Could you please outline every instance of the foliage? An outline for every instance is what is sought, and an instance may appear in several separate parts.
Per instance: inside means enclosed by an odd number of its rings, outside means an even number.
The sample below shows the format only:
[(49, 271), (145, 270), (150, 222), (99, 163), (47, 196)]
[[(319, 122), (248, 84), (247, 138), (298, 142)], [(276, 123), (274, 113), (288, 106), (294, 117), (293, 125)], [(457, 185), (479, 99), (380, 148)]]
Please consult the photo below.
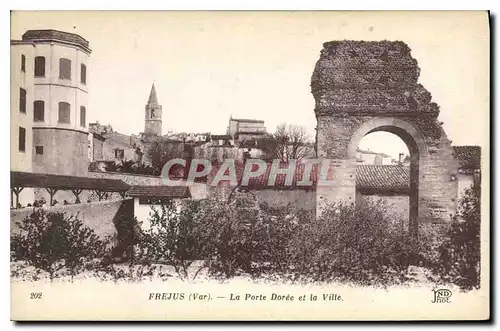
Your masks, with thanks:
[(132, 160), (121, 160), (123, 161), (109, 162), (106, 163), (106, 171), (113, 172), (119, 172), (135, 174), (152, 175), (159, 175), (152, 166), (147, 165), (141, 162), (135, 162)]
[[(167, 139), (158, 139), (153, 141), (146, 152), (150, 160), (156, 174), (160, 174), (164, 165), (168, 160), (176, 158), (183, 158), (192, 156), (189, 151), (185, 151), (186, 146), (183, 142), (166, 140)], [(187, 152), (190, 155), (186, 155)]]
[(292, 159), (296, 159), (299, 160), (305, 158), (313, 149), (308, 135), (304, 127), (300, 126), (282, 123), (277, 128), (275, 132), (269, 137), (261, 139), (258, 143), (258, 147), (262, 149), (269, 159), (279, 159), (283, 162), (288, 162)]
[(31, 265), (49, 273), (51, 280), (59, 270), (67, 270), (73, 276), (84, 268), (86, 263), (103, 256), (107, 250), (108, 241), (99, 239), (92, 229), (85, 226), (77, 217), (71, 216), (67, 217), (62, 213), (49, 213), (41, 209), (36, 209), (21, 222), (17, 222), (20, 232), (11, 236), (11, 259), (16, 260), (25, 260)]
[(426, 246), (413, 238), (406, 232), (402, 232), (399, 221), (387, 217), (387, 206), (381, 203), (367, 203), (359, 205), (333, 204), (326, 209), (320, 218), (316, 218), (310, 213), (303, 211), (292, 212), (290, 208), (271, 208), (265, 204), (256, 209), (252, 198), (237, 196), (226, 205), (214, 205), (205, 211), (205, 217), (212, 226), (206, 228), (213, 246), (207, 258), (207, 265), (211, 275), (223, 278), (233, 277), (241, 273), (257, 276), (264, 274), (278, 275), (296, 281), (322, 281), (341, 280), (364, 284), (374, 284), (385, 285), (406, 280), (406, 271), (410, 265), (418, 265), (425, 261)]
[(134, 246), (140, 243), (143, 235), (141, 228), (141, 224), (138, 222), (136, 217), (131, 215), (122, 215), (113, 221), (116, 229), (116, 233), (115, 237), (116, 241), (116, 245), (112, 251), (112, 256), (131, 261), (133, 263), (135, 259)]
[(445, 281), (450, 281), (464, 289), (468, 289), (479, 288), (480, 284), (480, 225), (481, 221), (480, 212), (480, 191), (479, 187), (471, 187), (465, 191), (459, 203), (458, 213), (454, 218), (445, 240), (440, 249), (439, 266), (438, 270)]
[(180, 277), (184, 279), (189, 278), (188, 269), (201, 252), (197, 236), (197, 231), (202, 229), (198, 225), (200, 221), (201, 211), (199, 207), (199, 202), (195, 201), (185, 202), (186, 207), (180, 208), (175, 201), (169, 200), (161, 201), (156, 205), (152, 205), (149, 220), (150, 228), (143, 231), (138, 247), (140, 252), (139, 259), (148, 264), (155, 263), (159, 263), (171, 265)]
[(377, 284), (382, 285), (404, 281), (407, 269), (411, 265), (417, 265), (422, 259), (422, 248), (417, 240), (401, 229), (399, 221), (387, 216), (387, 205), (381, 202), (366, 202), (357, 204), (334, 203), (326, 208), (320, 217), (303, 224), (302, 228), (292, 239), (289, 247), (295, 273), (297, 277), (309, 277), (318, 281), (345, 280), (367, 285)]

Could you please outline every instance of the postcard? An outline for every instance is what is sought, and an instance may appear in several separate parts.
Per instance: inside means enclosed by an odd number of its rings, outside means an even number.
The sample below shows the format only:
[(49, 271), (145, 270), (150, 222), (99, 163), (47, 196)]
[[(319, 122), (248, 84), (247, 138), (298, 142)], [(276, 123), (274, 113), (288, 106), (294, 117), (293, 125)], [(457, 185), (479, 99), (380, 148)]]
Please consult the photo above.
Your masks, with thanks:
[(483, 320), (490, 319), (490, 175), (490, 49), (489, 12), (483, 11), (343, 11), (15, 11), (11, 12), (10, 225), (11, 317), (14, 321), (114, 320), (143, 321), (264, 320), (268, 321)]

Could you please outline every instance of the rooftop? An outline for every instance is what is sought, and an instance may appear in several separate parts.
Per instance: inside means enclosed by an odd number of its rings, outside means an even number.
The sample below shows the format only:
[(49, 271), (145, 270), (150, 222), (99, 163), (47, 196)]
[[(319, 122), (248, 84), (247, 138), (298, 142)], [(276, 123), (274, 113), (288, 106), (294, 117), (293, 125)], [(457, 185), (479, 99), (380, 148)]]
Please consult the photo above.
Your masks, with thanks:
[(389, 191), (399, 192), (407, 190), (410, 188), (410, 171), (409, 167), (400, 165), (358, 165), (356, 168), (356, 189), (361, 191), (366, 190)]
[(83, 177), (35, 173), (31, 173), (11, 171), (11, 187), (22, 187), (45, 188), (49, 188), (63, 190), (81, 189), (86, 190), (97, 190), (109, 192), (126, 192), (131, 186), (121, 180)]
[(258, 123), (264, 123), (264, 120), (247, 119), (238, 119), (232, 118), (229, 120), (239, 122)]
[(135, 197), (160, 198), (191, 198), (190, 188), (186, 186), (133, 186), (127, 193), (128, 196)]
[(85, 39), (77, 34), (62, 31), (51, 29), (44, 29), (42, 30), (29, 30), (24, 33), (22, 37), (22, 41), (30, 41), (34, 42), (45, 41), (53, 41), (73, 44), (78, 46), (90, 54), (89, 42)]

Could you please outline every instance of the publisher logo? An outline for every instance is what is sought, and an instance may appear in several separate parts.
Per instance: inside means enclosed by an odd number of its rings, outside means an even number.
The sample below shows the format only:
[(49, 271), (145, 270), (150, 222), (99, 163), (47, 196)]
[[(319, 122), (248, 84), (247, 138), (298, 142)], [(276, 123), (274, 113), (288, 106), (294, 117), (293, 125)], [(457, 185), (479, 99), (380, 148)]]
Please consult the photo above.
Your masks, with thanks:
[(446, 289), (436, 289), (438, 290), (433, 290), (434, 296), (433, 301), (430, 302), (432, 303), (451, 303), (450, 298), (452, 296), (452, 292), (450, 290)]

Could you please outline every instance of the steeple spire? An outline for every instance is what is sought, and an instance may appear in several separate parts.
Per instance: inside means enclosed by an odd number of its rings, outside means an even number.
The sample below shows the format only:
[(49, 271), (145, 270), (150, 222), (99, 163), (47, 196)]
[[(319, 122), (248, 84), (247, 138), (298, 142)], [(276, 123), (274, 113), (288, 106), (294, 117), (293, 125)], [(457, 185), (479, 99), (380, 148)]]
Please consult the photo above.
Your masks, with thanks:
[(154, 82), (153, 82), (151, 90), (148, 101), (147, 105), (158, 105), (158, 103), (156, 91), (155, 87)]
[(158, 102), (157, 95), (154, 82), (153, 82), (150, 94), (147, 103), (145, 107), (145, 133), (154, 135), (161, 136), (162, 128), (162, 106)]

